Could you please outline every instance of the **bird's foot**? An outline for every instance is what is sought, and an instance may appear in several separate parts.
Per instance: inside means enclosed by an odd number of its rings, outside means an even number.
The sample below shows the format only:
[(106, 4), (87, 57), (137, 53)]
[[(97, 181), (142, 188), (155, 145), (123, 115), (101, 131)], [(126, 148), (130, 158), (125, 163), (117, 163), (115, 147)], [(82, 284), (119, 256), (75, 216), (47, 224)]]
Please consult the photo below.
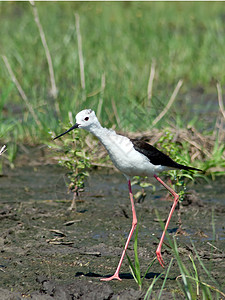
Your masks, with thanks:
[(161, 266), (164, 268), (165, 263), (164, 262), (161, 254), (161, 250), (159, 247), (156, 251), (157, 258)]
[(114, 279), (121, 281), (122, 279), (118, 276), (120, 275), (116, 273), (112, 276), (107, 278), (102, 278), (99, 280), (104, 281), (110, 281)]

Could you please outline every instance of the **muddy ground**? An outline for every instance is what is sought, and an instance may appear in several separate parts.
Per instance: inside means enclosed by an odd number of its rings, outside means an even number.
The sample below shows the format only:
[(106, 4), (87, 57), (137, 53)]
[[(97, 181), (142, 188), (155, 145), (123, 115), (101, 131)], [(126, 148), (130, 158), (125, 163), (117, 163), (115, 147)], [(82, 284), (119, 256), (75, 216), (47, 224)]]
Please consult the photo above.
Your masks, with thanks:
[[(122, 281), (100, 282), (100, 278), (113, 274), (117, 265), (131, 225), (131, 211), (127, 186), (125, 178), (120, 174), (107, 169), (92, 171), (86, 185), (86, 189), (77, 205), (77, 212), (68, 210), (72, 195), (67, 193), (65, 170), (40, 158), (28, 158), (24, 156), (18, 161), (15, 169), (4, 168), (4, 175), (0, 179), (0, 252), (0, 299), (87, 299), (143, 299), (146, 291), (154, 277), (166, 271), (156, 261), (147, 274), (141, 292), (131, 274), (126, 257), (121, 269)], [(224, 195), (224, 178), (209, 183), (198, 180), (187, 188), (196, 196), (190, 201), (186, 201), (180, 210), (183, 230), (185, 234), (177, 234), (178, 224), (177, 209), (169, 226), (169, 233), (171, 237), (175, 235), (181, 259), (189, 269), (193, 270), (189, 255), (193, 255), (202, 280), (215, 286), (214, 278), (221, 290), (225, 284), (225, 271), (224, 255), (225, 241), (224, 214), (225, 210)], [(138, 247), (141, 269), (143, 274), (154, 257), (157, 246), (162, 230), (156, 214), (156, 209), (162, 219), (166, 219), (172, 202), (165, 198), (166, 193), (156, 181), (156, 193), (150, 187), (145, 190), (147, 195), (142, 203), (137, 203), (136, 207), (139, 224)], [(176, 260), (174, 259), (161, 299), (184, 299), (177, 277), (180, 273)], [(163, 258), (168, 266), (173, 254), (166, 238), (163, 248)], [(202, 261), (213, 277), (209, 278), (200, 265), (193, 248), (192, 241), (195, 246)], [(155, 285), (152, 294), (156, 299), (163, 282), (164, 274)], [(133, 260), (133, 238), (127, 251)], [(133, 186), (134, 193), (138, 191), (138, 186)], [(155, 183), (153, 178), (150, 182)]]

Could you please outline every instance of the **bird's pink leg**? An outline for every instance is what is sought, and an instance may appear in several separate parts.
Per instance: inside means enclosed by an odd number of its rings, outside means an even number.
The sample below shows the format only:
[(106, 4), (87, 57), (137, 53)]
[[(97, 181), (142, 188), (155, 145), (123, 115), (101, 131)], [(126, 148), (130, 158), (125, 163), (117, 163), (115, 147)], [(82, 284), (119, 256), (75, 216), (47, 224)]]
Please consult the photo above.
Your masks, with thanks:
[(164, 267), (164, 262), (162, 258), (161, 251), (161, 249), (164, 237), (165, 237), (165, 233), (167, 229), (171, 218), (177, 204), (179, 199), (179, 195), (171, 188), (167, 185), (156, 175), (153, 176), (171, 193), (174, 197), (174, 201), (171, 209), (163, 232), (158, 246), (156, 252), (157, 258), (161, 266)]
[(121, 257), (117, 268), (113, 276), (112, 276), (108, 278), (103, 278), (100, 280), (105, 281), (109, 281), (114, 279), (121, 280), (119, 276), (119, 272), (122, 264), (123, 258), (124, 260), (125, 253), (127, 249), (129, 243), (133, 233), (135, 229), (137, 224), (137, 220), (134, 203), (130, 180), (128, 181), (129, 193), (131, 202), (132, 210), (133, 219), (132, 222), (132, 226), (128, 237)]

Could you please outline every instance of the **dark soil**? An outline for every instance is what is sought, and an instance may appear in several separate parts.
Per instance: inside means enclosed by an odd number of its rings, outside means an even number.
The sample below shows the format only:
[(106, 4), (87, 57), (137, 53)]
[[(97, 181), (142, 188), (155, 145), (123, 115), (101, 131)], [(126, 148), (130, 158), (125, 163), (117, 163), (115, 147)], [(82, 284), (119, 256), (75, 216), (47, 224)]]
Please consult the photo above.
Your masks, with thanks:
[[(72, 197), (67, 191), (63, 169), (51, 164), (46, 165), (42, 160), (27, 159), (26, 166), (22, 164), (14, 169), (5, 168), (4, 176), (0, 178), (1, 193), (0, 210), (0, 299), (90, 299), (144, 299), (144, 296), (154, 277), (163, 273), (154, 286), (152, 296), (156, 298), (161, 288), (167, 267), (171, 259), (174, 255), (167, 238), (163, 246), (163, 258), (166, 263), (165, 271), (156, 261), (148, 272), (141, 292), (131, 274), (127, 260), (125, 257), (121, 270), (122, 281), (101, 282), (100, 278), (114, 274), (117, 265), (131, 225), (131, 212), (127, 185), (124, 177), (118, 173), (112, 173), (107, 170), (92, 172), (87, 182), (85, 191), (77, 204), (77, 211), (68, 211)], [(193, 255), (201, 280), (213, 286), (217, 285), (221, 290), (225, 283), (225, 274), (224, 251), (225, 241), (224, 214), (225, 210), (223, 184), (224, 178), (211, 183), (197, 182), (190, 187), (190, 191), (180, 210), (182, 229), (178, 231), (178, 215), (176, 210), (170, 224), (168, 232), (171, 239), (175, 236), (180, 256), (186, 267), (194, 272), (189, 256)], [(144, 190), (147, 194), (143, 202), (135, 204), (139, 221), (138, 244), (138, 252), (142, 275), (155, 256), (155, 252), (162, 230), (156, 213), (156, 209), (162, 220), (166, 219), (172, 202), (166, 198), (166, 191), (161, 189), (157, 182), (151, 179), (152, 183), (156, 184), (156, 190), (154, 194), (151, 187)], [(180, 274), (176, 259), (174, 259), (161, 299), (183, 299), (184, 295), (178, 283), (182, 284), (182, 280), (177, 278)], [(211, 275), (209, 279), (199, 262), (194, 247), (197, 251), (199, 256)], [(129, 256), (134, 259), (132, 238), (128, 251)], [(138, 191), (139, 187), (133, 186), (134, 193)]]

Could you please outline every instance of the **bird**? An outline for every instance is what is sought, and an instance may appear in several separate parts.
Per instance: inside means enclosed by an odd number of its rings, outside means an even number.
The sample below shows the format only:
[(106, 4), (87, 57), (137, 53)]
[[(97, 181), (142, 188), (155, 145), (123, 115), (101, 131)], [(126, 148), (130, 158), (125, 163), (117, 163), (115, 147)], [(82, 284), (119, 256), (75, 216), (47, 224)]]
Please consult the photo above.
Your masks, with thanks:
[(128, 182), (128, 188), (132, 211), (132, 225), (119, 262), (114, 275), (107, 277), (101, 278), (102, 281), (109, 281), (114, 279), (121, 280), (119, 273), (127, 248), (133, 233), (137, 225), (137, 219), (133, 195), (131, 185), (131, 180), (133, 176), (142, 176), (153, 177), (168, 190), (173, 197), (173, 204), (169, 213), (160, 241), (156, 250), (156, 255), (159, 262), (162, 267), (165, 265), (161, 253), (162, 244), (171, 218), (179, 199), (179, 195), (160, 178), (159, 178), (158, 173), (173, 169), (181, 169), (191, 171), (202, 171), (202, 170), (192, 167), (180, 164), (176, 162), (167, 155), (145, 141), (134, 139), (129, 139), (128, 137), (118, 134), (113, 130), (102, 127), (95, 113), (92, 109), (85, 109), (76, 114), (76, 123), (71, 128), (54, 138), (54, 140), (59, 138), (71, 131), (75, 129), (84, 129), (96, 136), (106, 149), (110, 158), (115, 166), (126, 178)]

